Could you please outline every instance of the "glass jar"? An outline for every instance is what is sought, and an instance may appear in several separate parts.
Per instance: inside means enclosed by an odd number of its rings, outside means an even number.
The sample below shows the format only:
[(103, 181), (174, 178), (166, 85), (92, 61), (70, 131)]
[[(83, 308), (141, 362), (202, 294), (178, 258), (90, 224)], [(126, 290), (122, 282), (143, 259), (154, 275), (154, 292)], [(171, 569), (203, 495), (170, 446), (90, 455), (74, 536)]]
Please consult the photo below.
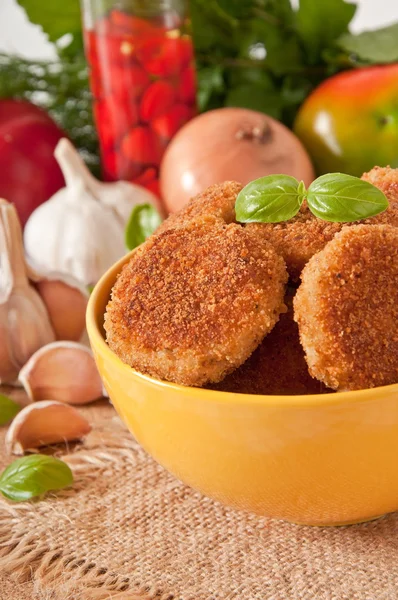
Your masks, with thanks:
[(99, 137), (104, 180), (111, 181), (121, 179), (143, 185), (160, 196), (158, 178), (160, 162), (166, 147), (179, 128), (196, 114), (196, 82), (192, 41), (190, 36), (186, 2), (182, 0), (82, 0), (86, 56), (90, 67), (90, 84), (94, 100), (94, 116)]

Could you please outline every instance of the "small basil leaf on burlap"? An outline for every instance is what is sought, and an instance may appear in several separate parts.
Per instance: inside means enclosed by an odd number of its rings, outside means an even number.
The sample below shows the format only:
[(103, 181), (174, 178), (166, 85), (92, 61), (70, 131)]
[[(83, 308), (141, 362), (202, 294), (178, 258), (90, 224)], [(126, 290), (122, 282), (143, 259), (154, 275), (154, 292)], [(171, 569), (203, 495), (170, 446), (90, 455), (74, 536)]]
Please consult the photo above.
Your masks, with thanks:
[(4, 470), (0, 477), (0, 492), (8, 499), (15, 502), (27, 501), (51, 490), (59, 490), (71, 486), (73, 482), (73, 476), (71, 470), (67, 464), (55, 457), (38, 454), (34, 454), (16, 460)]
[(309, 187), (306, 198), (309, 208), (315, 216), (323, 220), (335, 222), (352, 222), (374, 216), (382, 212), (388, 208), (388, 201), (383, 192), (370, 183), (353, 176), (340, 173), (333, 173), (324, 175), (316, 179)]
[(276, 223), (288, 220), (295, 216), (300, 209), (305, 194), (305, 190), (303, 182), (299, 182), (293, 177), (286, 175), (270, 175), (255, 180), (251, 182), (242, 189), (237, 198), (235, 206), (236, 218), (238, 222), (246, 223), (253, 222)]
[(16, 416), (16, 415), (20, 410), (20, 406), (6, 395), (0, 394), (0, 425), (3, 425), (7, 423)]
[(128, 250), (132, 250), (144, 242), (158, 227), (161, 223), (162, 219), (155, 207), (148, 203), (146, 204), (141, 204), (134, 207), (130, 216), (125, 233), (125, 244)]

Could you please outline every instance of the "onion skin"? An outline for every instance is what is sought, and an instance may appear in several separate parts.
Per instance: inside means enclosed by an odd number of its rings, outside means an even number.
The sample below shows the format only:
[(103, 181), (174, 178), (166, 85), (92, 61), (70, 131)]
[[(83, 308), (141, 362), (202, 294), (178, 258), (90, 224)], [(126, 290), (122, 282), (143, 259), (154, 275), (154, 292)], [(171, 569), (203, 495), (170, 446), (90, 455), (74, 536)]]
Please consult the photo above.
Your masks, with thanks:
[(160, 177), (161, 191), (167, 210), (172, 213), (182, 208), (191, 198), (212, 184), (234, 179), (246, 184), (255, 179), (272, 174), (289, 174), (309, 185), (315, 176), (311, 161), (304, 147), (295, 135), (281, 123), (263, 113), (241, 108), (221, 108), (200, 115), (189, 122), (178, 132), (166, 151), (161, 166)]

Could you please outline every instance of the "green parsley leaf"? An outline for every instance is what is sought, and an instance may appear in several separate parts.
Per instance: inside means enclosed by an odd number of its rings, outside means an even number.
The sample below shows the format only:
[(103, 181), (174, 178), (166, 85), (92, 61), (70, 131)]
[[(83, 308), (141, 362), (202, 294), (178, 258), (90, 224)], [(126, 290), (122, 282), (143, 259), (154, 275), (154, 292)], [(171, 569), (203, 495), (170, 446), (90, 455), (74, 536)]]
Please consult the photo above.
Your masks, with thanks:
[(301, 0), (297, 14), (297, 30), (307, 54), (310, 64), (316, 64), (320, 58), (323, 50), (331, 46), (337, 38), (347, 31), (348, 26), (356, 11), (356, 4), (347, 3), (343, 0)]
[(281, 114), (282, 104), (280, 94), (271, 80), (267, 81), (264, 76), (264, 83), (240, 83), (235, 87), (231, 88), (227, 94), (225, 102), (226, 106), (247, 108), (252, 110), (261, 111), (275, 118), (280, 118)]
[(198, 71), (198, 91), (197, 95), (198, 107), (201, 112), (208, 109), (209, 104), (213, 98), (224, 92), (225, 86), (223, 75), (223, 71), (221, 67), (217, 65), (203, 68)]

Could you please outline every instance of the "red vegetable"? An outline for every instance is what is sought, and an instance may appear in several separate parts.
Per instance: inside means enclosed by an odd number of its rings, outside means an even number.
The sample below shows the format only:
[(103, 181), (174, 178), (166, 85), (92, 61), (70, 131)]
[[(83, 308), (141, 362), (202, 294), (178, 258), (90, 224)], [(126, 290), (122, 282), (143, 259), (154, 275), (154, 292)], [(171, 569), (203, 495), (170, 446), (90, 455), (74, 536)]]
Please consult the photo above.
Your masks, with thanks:
[(152, 75), (166, 78), (179, 73), (189, 62), (193, 55), (192, 45), (189, 40), (182, 37), (177, 39), (167, 38), (161, 40), (153, 38), (143, 44), (137, 51), (138, 60), (141, 62), (146, 71)]
[(149, 84), (150, 82), (149, 78), (145, 71), (138, 65), (130, 65), (128, 68), (118, 64), (114, 64), (108, 74), (108, 78), (103, 80), (103, 90), (105, 94), (113, 94), (118, 101), (128, 103), (132, 98), (137, 99)]
[(103, 147), (111, 147), (115, 140), (119, 141), (126, 131), (126, 122), (131, 128), (138, 124), (138, 110), (135, 104), (131, 102), (129, 103), (118, 102), (116, 98), (111, 97), (103, 99), (94, 104), (94, 112), (97, 122), (101, 123), (99, 134)]
[(144, 164), (159, 164), (161, 158), (162, 150), (159, 142), (156, 136), (148, 127), (142, 126), (137, 126), (125, 135), (122, 141), (121, 148), (124, 155), (129, 159), (136, 162)]
[(140, 18), (115, 8), (93, 23), (93, 29), (85, 32), (86, 53), (90, 67), (90, 81), (94, 99), (94, 111), (100, 142), (104, 178), (110, 180), (121, 178), (136, 182), (138, 177), (148, 178), (147, 169), (155, 169), (148, 183), (155, 190), (158, 186), (158, 168), (166, 145), (180, 127), (196, 114), (195, 95), (196, 88), (192, 40), (187, 34), (181, 34), (180, 21), (173, 27), (171, 22), (163, 23), (157, 20)]
[(191, 65), (183, 70), (180, 76), (180, 81), (177, 92), (180, 99), (184, 102), (191, 103), (195, 103), (196, 93), (196, 74), (193, 66)]
[[(282, 173), (294, 176), (308, 185), (313, 179), (314, 175), (312, 164), (303, 146), (296, 136), (281, 123), (262, 113), (240, 108), (223, 108), (205, 113), (192, 120), (178, 132), (166, 150), (161, 166), (160, 179), (162, 195), (167, 209), (171, 212), (177, 211), (188, 202), (190, 198), (214, 183), (230, 180), (236, 180), (245, 184), (252, 180), (266, 175)], [(168, 115), (164, 115), (151, 125), (159, 133), (159, 121)], [(171, 128), (168, 133), (175, 133)]]
[(105, 181), (118, 181), (116, 180), (134, 181), (143, 171), (143, 166), (127, 158), (124, 154), (117, 152), (111, 148), (109, 148), (106, 155), (106, 160), (103, 164), (103, 177)]
[(140, 115), (142, 120), (149, 121), (168, 111), (172, 107), (175, 100), (175, 92), (172, 85), (165, 81), (160, 80), (152, 83), (145, 91), (141, 100), (140, 109)]
[(169, 140), (173, 137), (183, 124), (187, 122), (191, 116), (189, 108), (183, 104), (176, 104), (166, 113), (151, 122), (151, 126), (158, 136), (164, 140)]
[(35, 208), (48, 199), (59, 189), (65, 185), (62, 173), (53, 155), (55, 147), (60, 138), (66, 137), (65, 133), (61, 130), (45, 112), (28, 102), (16, 100), (0, 100), (0, 196), (14, 203), (23, 226)]
[(144, 170), (141, 175), (135, 178), (134, 183), (136, 183), (143, 186), (147, 186), (147, 185), (155, 180), (157, 172), (155, 168), (151, 167)]
[(114, 9), (110, 14), (110, 23), (113, 27), (115, 31), (119, 31), (130, 34), (139, 35), (144, 35), (147, 33), (151, 33), (152, 26), (147, 20), (137, 17), (116, 9)]
[(143, 186), (147, 189), (152, 192), (159, 198), (161, 198), (160, 185), (159, 180), (157, 179), (153, 179), (155, 180), (151, 181)]

